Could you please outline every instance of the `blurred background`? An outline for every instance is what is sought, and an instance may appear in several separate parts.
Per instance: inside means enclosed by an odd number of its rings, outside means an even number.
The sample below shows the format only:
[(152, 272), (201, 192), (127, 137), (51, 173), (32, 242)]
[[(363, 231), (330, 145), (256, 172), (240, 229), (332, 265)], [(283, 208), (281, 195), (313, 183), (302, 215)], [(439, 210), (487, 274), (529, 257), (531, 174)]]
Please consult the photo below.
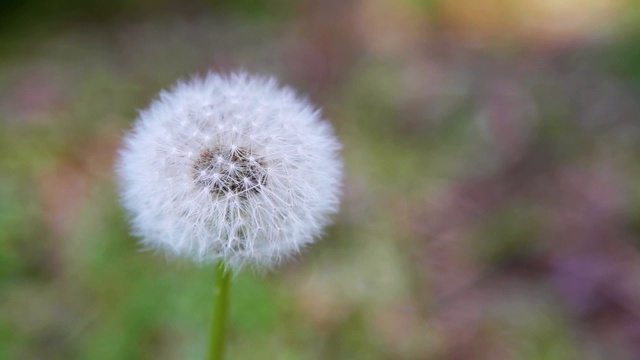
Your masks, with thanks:
[(233, 282), (228, 350), (230, 359), (581, 359), (640, 359), (640, 45), (640, 4), (633, 0), (291, 0), (272, 1), (120, 0), (99, 3), (76, 0), (4, 0), (0, 6), (0, 359), (204, 359), (206, 352), (214, 269), (140, 250), (129, 230), (114, 187), (112, 162), (122, 134), (158, 91), (191, 74), (242, 68), (254, 73), (273, 74), (310, 97), (333, 123), (344, 146), (346, 173), (343, 208), (325, 237), (296, 260), (264, 276), (243, 272)]

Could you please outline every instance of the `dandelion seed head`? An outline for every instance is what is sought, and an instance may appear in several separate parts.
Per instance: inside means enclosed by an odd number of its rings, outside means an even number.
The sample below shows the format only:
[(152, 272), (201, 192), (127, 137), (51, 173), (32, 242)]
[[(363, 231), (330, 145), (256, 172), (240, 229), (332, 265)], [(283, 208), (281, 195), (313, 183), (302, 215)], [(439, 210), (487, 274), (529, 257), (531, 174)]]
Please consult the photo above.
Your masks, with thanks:
[(279, 86), (273, 78), (255, 77), (242, 73), (224, 76), (211, 73), (206, 76), (179, 83), (170, 90), (162, 92), (139, 116), (126, 136), (116, 166), (123, 204), (130, 213), (133, 230), (145, 247), (162, 250), (170, 255), (185, 256), (199, 262), (222, 259), (231, 267), (237, 269), (246, 266), (268, 268), (295, 254), (318, 237), (338, 208), (342, 170), (342, 162), (339, 155), (340, 145), (333, 133), (332, 127), (309, 102), (289, 88)]

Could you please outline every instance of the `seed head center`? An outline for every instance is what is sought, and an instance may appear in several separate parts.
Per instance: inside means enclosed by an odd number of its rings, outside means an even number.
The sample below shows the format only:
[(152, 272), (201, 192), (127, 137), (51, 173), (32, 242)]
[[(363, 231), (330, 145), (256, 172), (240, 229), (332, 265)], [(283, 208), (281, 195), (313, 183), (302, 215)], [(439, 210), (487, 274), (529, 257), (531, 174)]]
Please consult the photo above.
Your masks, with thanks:
[(193, 167), (193, 177), (197, 186), (206, 189), (213, 195), (218, 196), (237, 195), (243, 198), (259, 193), (267, 180), (266, 170), (262, 159), (248, 149), (236, 146), (226, 148), (222, 147), (209, 148), (200, 152), (199, 156), (195, 161)]

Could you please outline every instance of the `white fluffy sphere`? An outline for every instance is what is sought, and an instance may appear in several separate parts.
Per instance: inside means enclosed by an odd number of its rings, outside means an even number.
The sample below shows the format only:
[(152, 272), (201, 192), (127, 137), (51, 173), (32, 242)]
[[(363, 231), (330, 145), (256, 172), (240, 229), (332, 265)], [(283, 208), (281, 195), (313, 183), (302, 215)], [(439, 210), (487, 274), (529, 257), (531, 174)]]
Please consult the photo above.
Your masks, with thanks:
[(338, 207), (342, 167), (339, 151), (340, 147), (331, 126), (307, 100), (298, 96), (289, 87), (280, 87), (273, 78), (255, 77), (242, 73), (225, 76), (210, 73), (206, 77), (178, 83), (169, 91), (164, 91), (141, 113), (126, 137), (116, 167), (119, 176), (123, 204), (130, 212), (135, 233), (146, 247), (163, 250), (172, 255), (186, 256), (198, 261), (222, 259), (230, 266), (237, 269), (245, 265), (266, 268), (294, 254), (317, 237)]

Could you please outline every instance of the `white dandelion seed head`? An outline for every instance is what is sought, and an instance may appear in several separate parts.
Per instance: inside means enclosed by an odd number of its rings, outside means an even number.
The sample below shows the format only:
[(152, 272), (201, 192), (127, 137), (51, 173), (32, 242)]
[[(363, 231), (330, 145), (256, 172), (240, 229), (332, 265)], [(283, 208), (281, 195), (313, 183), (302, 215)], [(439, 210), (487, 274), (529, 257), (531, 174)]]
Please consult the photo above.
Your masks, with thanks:
[(164, 91), (141, 113), (126, 137), (116, 167), (120, 182), (123, 206), (131, 213), (132, 228), (145, 247), (162, 250), (171, 255), (185, 256), (197, 261), (224, 260), (229, 267), (237, 269), (247, 265), (259, 268), (268, 268), (294, 254), (318, 237), (338, 208), (342, 168), (339, 152), (340, 146), (329, 122), (321, 118), (320, 112), (288, 87), (280, 87), (273, 78), (254, 77), (240, 72), (225, 77), (211, 73), (204, 77), (178, 83), (169, 91)]

